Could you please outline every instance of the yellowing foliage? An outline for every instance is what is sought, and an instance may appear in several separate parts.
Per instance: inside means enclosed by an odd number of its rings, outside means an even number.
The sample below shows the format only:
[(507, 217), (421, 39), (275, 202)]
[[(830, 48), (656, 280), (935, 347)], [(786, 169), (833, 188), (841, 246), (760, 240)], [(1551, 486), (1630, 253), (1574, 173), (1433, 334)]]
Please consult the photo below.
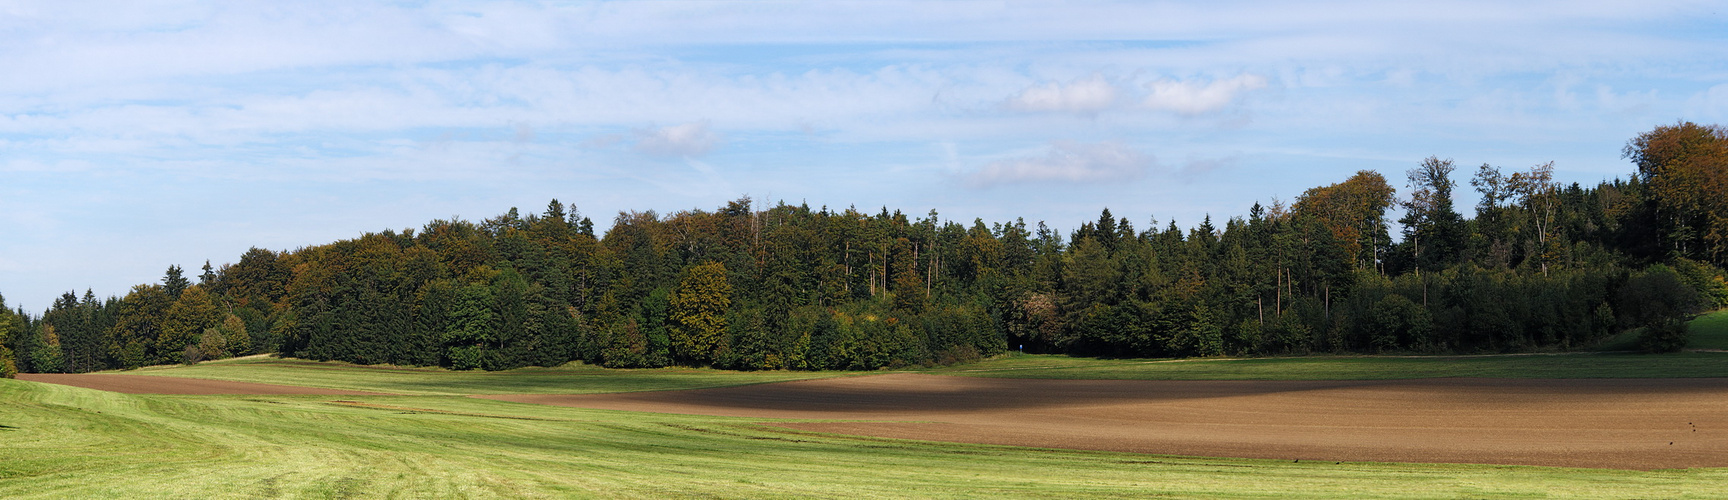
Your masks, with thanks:
[(675, 356), (699, 363), (712, 361), (715, 350), (727, 331), (726, 313), (731, 307), (732, 288), (728, 280), (725, 265), (711, 261), (687, 268), (669, 299), (668, 320), (671, 327), (671, 348)]

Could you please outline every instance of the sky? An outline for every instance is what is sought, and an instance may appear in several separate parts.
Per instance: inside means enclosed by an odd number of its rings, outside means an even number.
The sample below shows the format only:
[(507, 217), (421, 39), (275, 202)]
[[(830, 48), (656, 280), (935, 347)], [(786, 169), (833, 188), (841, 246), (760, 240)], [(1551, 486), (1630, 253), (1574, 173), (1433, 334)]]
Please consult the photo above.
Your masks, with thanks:
[(1023, 220), (1069, 231), (1106, 208), (1142, 228), (1245, 215), (1253, 203), (1290, 202), (1308, 188), (1340, 182), (1361, 169), (1376, 170), (1404, 192), (1406, 171), (1430, 156), (1455, 160), (1461, 213), (1474, 203), (1467, 176), (1483, 163), (1517, 170), (1553, 160), (1558, 180), (1590, 184), (1632, 173), (1620, 150), (1635, 135), (1678, 120), (1728, 124), (1728, 8), (1713, 2), (1468, 1), (932, 2), (333, 2), (159, 1), (80, 2), (0, 0), (0, 291), (9, 306), (39, 312), (65, 291), (122, 297), (132, 285), (158, 282), (170, 264), (188, 269), (234, 262), (249, 247), (290, 250), (389, 229), (417, 228), (434, 219), (485, 220), (515, 207), (536, 214), (553, 198), (575, 206), (603, 231), (620, 211), (712, 210), (738, 198), (877, 213), (883, 208), (963, 223)]

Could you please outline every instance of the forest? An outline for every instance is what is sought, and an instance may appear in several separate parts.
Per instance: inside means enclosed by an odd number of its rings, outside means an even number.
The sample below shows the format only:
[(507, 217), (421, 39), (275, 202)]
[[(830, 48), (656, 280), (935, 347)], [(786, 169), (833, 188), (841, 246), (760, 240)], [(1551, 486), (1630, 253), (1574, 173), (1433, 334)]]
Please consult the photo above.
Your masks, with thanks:
[[(1629, 140), (1623, 152), (1636, 171), (1592, 186), (1554, 182), (1552, 162), (1514, 170), (1484, 163), (1473, 170), (1431, 156), (1404, 173), (1402, 194), (1382, 173), (1367, 170), (1284, 202), (1256, 203), (1246, 214), (1184, 228), (1174, 221), (1121, 218), (1107, 210), (1066, 234), (1021, 220), (963, 224), (937, 215), (758, 203), (746, 197), (712, 210), (619, 212), (603, 235), (575, 208), (553, 200), (539, 213), (509, 212), (477, 222), (448, 219), (285, 252), (251, 248), (230, 265), (204, 264), (196, 276), (170, 265), (160, 282), (136, 285), (121, 298), (66, 292), (40, 315), (0, 305), (0, 372), (84, 372), (268, 353), (315, 360), (493, 370), (583, 362), (610, 367), (708, 366), (749, 370), (869, 369), (967, 362), (1013, 350), (1109, 357), (1247, 356), (1314, 353), (1502, 353), (1577, 349), (1636, 328), (1641, 349), (1657, 352), (1682, 349), (1689, 315), (1728, 304), (1728, 127), (1681, 122), (1658, 127)], [(1452, 201), (1462, 182), (1481, 196), (1468, 219)]]

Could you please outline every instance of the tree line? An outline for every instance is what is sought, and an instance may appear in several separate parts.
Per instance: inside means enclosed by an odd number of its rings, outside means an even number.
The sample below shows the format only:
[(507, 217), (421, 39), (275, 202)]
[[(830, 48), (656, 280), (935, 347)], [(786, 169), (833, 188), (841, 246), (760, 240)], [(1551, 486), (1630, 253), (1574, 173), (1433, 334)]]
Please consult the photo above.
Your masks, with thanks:
[[(1381, 174), (1368, 170), (1216, 224), (1208, 217), (1192, 228), (1150, 219), (1143, 228), (1108, 211), (1067, 234), (1022, 221), (970, 224), (882, 209), (877, 213), (737, 200), (711, 211), (621, 212), (602, 236), (580, 212), (553, 199), (540, 213), (509, 212), (483, 221), (435, 220), (417, 230), (387, 231), (292, 251), (248, 250), (237, 261), (190, 277), (172, 265), (159, 283), (137, 285), (121, 298), (66, 292), (39, 316), (0, 306), (0, 372), (84, 372), (271, 352), (307, 359), (492, 370), (580, 361), (609, 367), (708, 366), (742, 369), (867, 369), (970, 361), (1012, 350), (1120, 357), (1247, 355), (1324, 352), (1480, 353), (1578, 348), (1627, 329), (1642, 328), (1641, 346), (1656, 352), (1684, 346), (1684, 319), (1701, 309), (1728, 306), (1728, 128), (1684, 122), (1656, 128), (1627, 142), (1623, 155), (1638, 168), (1630, 177), (1587, 186), (1554, 182), (1552, 162), (1517, 170), (1482, 164), (1464, 180), (1482, 196), (1469, 219), (1452, 202), (1462, 174), (1452, 161), (1430, 157), (1406, 172), (1403, 195)], [(1401, 213), (1396, 241), (1387, 215), (1395, 206)]]

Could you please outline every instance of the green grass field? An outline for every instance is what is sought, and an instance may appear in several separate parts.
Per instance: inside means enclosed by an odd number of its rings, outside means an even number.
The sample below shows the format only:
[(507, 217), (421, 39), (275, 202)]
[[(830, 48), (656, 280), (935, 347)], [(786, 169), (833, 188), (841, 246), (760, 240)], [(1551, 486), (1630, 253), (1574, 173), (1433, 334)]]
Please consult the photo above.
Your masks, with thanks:
[[(182, 367), (158, 367), (129, 373), (313, 386), (408, 394), (401, 396), (186, 396), (132, 395), (0, 379), (0, 498), (904, 498), (1056, 497), (1355, 498), (1728, 498), (1728, 469), (1638, 471), (1448, 464), (1326, 463), (1184, 457), (921, 442), (806, 433), (761, 426), (763, 420), (574, 409), (466, 398), (464, 394), (604, 392), (698, 388), (855, 374), (851, 373), (739, 372), (688, 369), (608, 370), (582, 366), (486, 373), (322, 363), (257, 357)], [(1478, 357), (1317, 357), (1179, 361), (1105, 360), (1051, 356), (1013, 356), (931, 372), (1000, 377), (1174, 379), (1220, 378), (1319, 379), (1457, 376), (1510, 377), (1617, 377), (1728, 376), (1728, 353), (1696, 352), (1663, 355), (1591, 354)], [(1700, 348), (1728, 338), (1728, 316), (1718, 312), (1693, 323)]]
[(1692, 321), (1689, 327), (1690, 340), (1688, 348), (1696, 349), (1707, 349), (1728, 350), (1728, 310), (1723, 310), (1702, 316)]
[(260, 356), (252, 356), (189, 366), (165, 365), (112, 373), (196, 378), (415, 395), (517, 394), (572, 394), (691, 389), (856, 375), (856, 372), (807, 372), (785, 371), (745, 372), (690, 368), (641, 369), (608, 369), (577, 363), (555, 368), (526, 368), (500, 372), (456, 371), (434, 368), (354, 365), (340, 362), (321, 362)]

